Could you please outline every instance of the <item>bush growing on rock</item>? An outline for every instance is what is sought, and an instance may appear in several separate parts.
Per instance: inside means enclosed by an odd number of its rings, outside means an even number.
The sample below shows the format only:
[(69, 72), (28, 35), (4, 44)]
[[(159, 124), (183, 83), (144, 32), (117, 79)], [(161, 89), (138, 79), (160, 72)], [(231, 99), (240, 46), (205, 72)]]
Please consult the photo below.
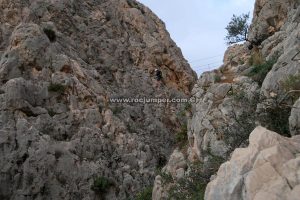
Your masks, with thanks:
[[(289, 99), (294, 103), (300, 96), (300, 74), (295, 74), (297, 75), (290, 75), (288, 78), (281, 82), (281, 83), (283, 87), (286, 92), (285, 97), (284, 95), (282, 101)], [(290, 106), (292, 106), (291, 104)]]
[(251, 55), (248, 61), (248, 64), (251, 66), (255, 66), (263, 64), (265, 61), (262, 55), (259, 51), (254, 51)]
[(186, 102), (188, 103), (183, 104), (183, 107), (182, 105), (178, 113), (177, 112), (177, 116), (181, 117), (180, 118), (180, 120), (186, 121), (187, 113), (191, 113), (192, 109), (192, 104), (190, 102)]
[(152, 198), (152, 193), (153, 187), (149, 186), (149, 187), (144, 188), (144, 190), (143, 190), (137, 194), (136, 198), (134, 199), (137, 200), (151, 200)]
[(60, 84), (55, 84), (51, 83), (48, 88), (49, 91), (52, 92), (56, 92), (60, 94), (63, 94), (65, 91), (66, 87), (64, 85)]
[(210, 180), (211, 175), (215, 174), (217, 171), (219, 167), (224, 160), (223, 160), (219, 162), (215, 162), (214, 158), (210, 157), (208, 162), (206, 162), (204, 166), (204, 164), (200, 162), (191, 163), (190, 165), (188, 174), (182, 178), (170, 184), (171, 186), (169, 190), (169, 198), (167, 199), (174, 199), (179, 200), (183, 199), (192, 200), (196, 199), (203, 200), (205, 192), (206, 186)]
[(289, 126), (289, 122), (290, 110), (292, 110), (288, 107), (286, 107), (279, 105), (275, 105), (267, 108), (266, 111), (259, 116), (259, 120), (262, 126), (266, 127), (270, 130), (278, 133), (284, 136), (290, 137)]
[(114, 115), (119, 115), (117, 114), (123, 113), (121, 112), (125, 109), (124, 108), (123, 106), (115, 106), (117, 107), (113, 107), (112, 110), (112, 111)]
[(156, 170), (156, 175), (160, 175), (162, 179), (162, 185), (164, 185), (172, 183), (174, 180), (171, 174), (167, 172), (164, 172), (161, 168)]
[(243, 113), (239, 115), (235, 115), (234, 119), (236, 123), (231, 125), (225, 129), (225, 142), (229, 147), (228, 154), (232, 152), (235, 149), (242, 146), (242, 145), (246, 145), (248, 143), (248, 139), (250, 134), (255, 127), (255, 115), (253, 115), (254, 110), (252, 113), (244, 112)]
[(295, 74), (297, 75), (290, 75), (283, 83), (283, 85), (286, 91), (288, 92), (294, 90), (300, 90), (300, 74)]
[(217, 83), (219, 83), (221, 81), (221, 77), (219, 75), (215, 75), (214, 77), (214, 81)]
[(277, 61), (277, 59), (271, 59), (269, 60), (262, 63), (263, 64), (254, 65), (253, 68), (248, 75), (249, 76), (261, 86), (265, 78), (268, 73), (272, 68), (273, 66)]
[(99, 194), (102, 194), (107, 192), (108, 190), (113, 184), (108, 178), (104, 177), (100, 176), (102, 177), (99, 177), (95, 178), (92, 186), (91, 187), (92, 190)]
[(233, 119), (235, 123), (233, 123), (227, 127), (225, 129), (225, 134), (224, 132), (225, 137), (224, 139), (225, 143), (229, 146), (228, 153), (229, 154), (236, 148), (237, 148), (243, 145), (247, 144), (249, 135), (252, 132), (256, 125), (255, 124), (256, 117), (254, 113), (255, 113), (256, 107), (259, 100), (259, 95), (256, 93), (254, 93), (252, 98), (249, 98), (245, 92), (246, 91), (240, 90), (242, 91), (233, 91), (231, 95), (236, 103), (243, 106), (244, 108), (242, 113), (235, 113), (234, 110), (231, 114), (232, 118)]
[(178, 132), (177, 132), (176, 136), (176, 140), (178, 144), (181, 148), (186, 144), (188, 140), (187, 133), (187, 123), (184, 123), (181, 127), (180, 131)]
[(192, 105), (189, 101), (188, 103), (185, 103), (184, 106), (184, 110), (187, 111), (191, 111), (192, 107)]

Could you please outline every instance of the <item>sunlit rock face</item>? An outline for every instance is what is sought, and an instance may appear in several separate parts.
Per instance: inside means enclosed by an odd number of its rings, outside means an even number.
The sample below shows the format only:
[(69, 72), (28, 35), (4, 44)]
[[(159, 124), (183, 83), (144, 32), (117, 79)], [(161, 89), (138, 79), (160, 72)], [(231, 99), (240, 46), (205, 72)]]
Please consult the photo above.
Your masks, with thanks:
[[(236, 149), (231, 156), (229, 161), (223, 164), (220, 168), (215, 179), (208, 184), (205, 195), (205, 199), (263, 199), (267, 198), (276, 199), (297, 199), (299, 195), (299, 180), (293, 175), (299, 173), (299, 139), (296, 135), (300, 135), (299, 128), (299, 96), (296, 91), (299, 87), (297, 83), (300, 71), (299, 53), (300, 49), (299, 31), (300, 29), (300, 1), (257, 1), (255, 5), (254, 15), (248, 39), (251, 44), (252, 52), (257, 52), (266, 60), (275, 61), (266, 75), (261, 81), (262, 85), (258, 90), (259, 94), (255, 113), (252, 114), (258, 117), (254, 120), (255, 124), (262, 124), (273, 130), (277, 129), (276, 133), (265, 129), (261, 127), (256, 128), (249, 137), (249, 147), (242, 149)], [(279, 135), (286, 135), (295, 136), (292, 138), (286, 138)]]
[[(132, 197), (139, 191), (153, 183), (156, 167), (164, 164), (174, 146), (174, 134), (180, 127), (186, 117), (178, 115), (182, 104), (114, 104), (109, 102), (110, 98), (130, 97), (188, 98), (196, 76), (182, 55), (180, 50), (171, 39), (163, 23), (150, 10), (134, 0), (112, 0), (64, 1), (48, 0), (42, 1), (0, 0), (0, 7), (0, 147), (0, 199), (124, 199)], [(153, 74), (155, 68), (161, 69), (164, 83), (158, 86)], [(104, 183), (106, 179), (110, 184)]]
[(221, 199), (230, 200), (251, 199), (262, 200), (267, 198), (274, 199), (281, 199), (294, 200), (300, 197), (299, 196), (300, 180), (298, 176), (300, 168), (300, 159), (299, 155), (300, 149), (300, 137), (296, 136), (292, 138), (285, 138), (274, 132), (272, 132), (262, 127), (258, 127), (250, 134), (250, 145), (246, 148), (236, 149), (228, 162), (222, 164), (214, 180), (209, 183), (206, 189), (205, 199), (211, 200)]

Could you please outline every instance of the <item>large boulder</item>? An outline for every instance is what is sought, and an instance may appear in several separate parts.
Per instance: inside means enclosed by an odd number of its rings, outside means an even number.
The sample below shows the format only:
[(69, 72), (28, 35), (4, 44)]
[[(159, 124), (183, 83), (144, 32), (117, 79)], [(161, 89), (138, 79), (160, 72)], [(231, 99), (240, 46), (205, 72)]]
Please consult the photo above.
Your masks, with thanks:
[(297, 199), (299, 195), (300, 177), (299, 179), (300, 159), (300, 136), (295, 136), (292, 138), (285, 138), (274, 132), (272, 132), (262, 127), (257, 127), (251, 134), (249, 139), (250, 143), (247, 148), (236, 149), (228, 162), (222, 164), (214, 180), (209, 183), (206, 189), (205, 196), (205, 200), (216, 200), (220, 199), (229, 200), (235, 200), (249, 199), (262, 200), (267, 198), (272, 199), (291, 199)]

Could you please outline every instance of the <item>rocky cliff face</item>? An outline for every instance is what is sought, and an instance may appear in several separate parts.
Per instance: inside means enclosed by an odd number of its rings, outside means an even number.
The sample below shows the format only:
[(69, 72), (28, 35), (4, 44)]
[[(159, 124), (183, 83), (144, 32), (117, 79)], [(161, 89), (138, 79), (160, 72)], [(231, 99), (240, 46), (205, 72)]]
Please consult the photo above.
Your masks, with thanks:
[[(0, 0), (0, 7), (0, 145), (0, 199), (124, 199), (134, 196), (135, 193), (152, 184), (156, 168), (164, 164), (174, 145), (174, 133), (179, 129), (185, 118), (177, 114), (182, 104), (111, 104), (109, 98), (126, 97), (133, 98), (138, 97), (187, 98), (195, 80), (195, 74), (183, 58), (179, 49), (171, 39), (163, 24), (150, 10), (134, 0), (99, 0), (77, 1), (34, 0), (30, 1), (12, 0)], [(164, 84), (158, 87), (153, 77), (154, 68), (159, 68), (163, 72)]]
[[(231, 136), (243, 137), (240, 132), (247, 132), (246, 139), (253, 129), (255, 124), (261, 124), (277, 131), (289, 134), (289, 130), (283, 130), (278, 127), (275, 127), (273, 122), (261, 120), (261, 118), (267, 118), (266, 114), (277, 106), (284, 109), (284, 102), (292, 107), (298, 94), (287, 95), (290, 91), (298, 89), (296, 76), (299, 72), (300, 66), (297, 58), (300, 50), (299, 35), (299, 2), (295, 1), (273, 1), (266, 3), (257, 0), (254, 13), (255, 13), (249, 36), (249, 40), (253, 42), (261, 34), (266, 33), (265, 29), (270, 29), (274, 26), (264, 24), (272, 19), (281, 19), (274, 24), (281, 24), (279, 30), (270, 35), (258, 45), (251, 50), (248, 50), (248, 44), (238, 45), (230, 47), (225, 54), (223, 66), (219, 69), (211, 72), (207, 72), (202, 75), (193, 89), (193, 94), (197, 100), (192, 118), (190, 122), (189, 136), (192, 146), (191, 151), (201, 158), (201, 152), (209, 147), (214, 155), (224, 156), (228, 146), (233, 150), (233, 144)], [(289, 127), (288, 120), (289, 116), (285, 116), (286, 127)], [(262, 117), (255, 119), (254, 114), (256, 114)], [(281, 7), (285, 12), (276, 8)], [(299, 134), (292, 130), (292, 134)], [(292, 75), (294, 82), (290, 81)], [(230, 144), (224, 145), (223, 141)]]
[[(285, 136), (299, 135), (300, 59), (300, 22), (300, 4), (299, 0), (269, 1), (256, 0), (254, 14), (247, 43), (229, 47), (224, 56), (224, 63), (219, 69), (203, 73), (192, 90), (193, 98), (197, 101), (193, 105), (191, 117), (188, 124), (188, 145), (180, 151), (176, 150), (171, 157), (167, 166), (163, 169), (164, 173), (172, 175), (172, 179), (166, 183), (165, 174), (156, 177), (155, 186), (153, 192), (154, 199), (180, 198), (182, 192), (187, 199), (204, 198), (205, 184), (210, 182), (205, 194), (205, 199), (265, 199), (267, 194), (270, 199), (296, 199), (299, 195), (298, 185), (300, 180), (293, 180), (291, 185), (288, 177), (299, 172), (299, 166), (295, 164), (287, 165), (297, 162), (299, 150), (297, 137), (290, 139), (282, 138), (274, 133), (261, 128), (256, 129), (250, 137), (250, 147), (238, 150), (231, 154), (236, 148), (248, 146), (250, 134), (258, 124)], [(218, 172), (219, 164), (231, 158), (229, 162), (224, 164)], [(280, 141), (285, 141), (284, 144), (277, 145)], [(193, 171), (195, 164), (198, 171)], [(288, 154), (286, 160), (281, 158)], [(217, 177), (212, 175), (218, 171)], [(284, 147), (291, 145), (286, 150)], [(289, 167), (283, 172), (284, 167)], [(263, 162), (263, 156), (267, 156)], [(185, 166), (181, 162), (185, 160)], [(271, 174), (265, 175), (267, 171)], [(177, 159), (181, 155), (180, 161)], [(188, 183), (189, 187), (184, 186)]]

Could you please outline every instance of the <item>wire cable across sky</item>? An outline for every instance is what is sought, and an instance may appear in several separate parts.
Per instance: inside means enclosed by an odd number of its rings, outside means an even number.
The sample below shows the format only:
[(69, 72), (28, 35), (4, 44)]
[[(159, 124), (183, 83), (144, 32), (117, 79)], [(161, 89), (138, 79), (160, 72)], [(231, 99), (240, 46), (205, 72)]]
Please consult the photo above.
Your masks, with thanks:
[[(222, 65), (223, 63), (223, 55), (225, 54), (219, 54), (217, 55), (216, 55), (208, 57), (200, 58), (189, 62), (193, 69), (195, 69), (198, 73), (199, 75), (204, 72), (206, 71), (210, 71), (216, 69)], [(211, 62), (208, 62), (206, 61), (210, 61)]]
[(202, 58), (196, 60), (190, 61), (190, 63), (194, 63), (199, 61), (208, 60), (215, 58), (221, 57), (222, 55), (222, 58), (224, 54), (220, 54), (215, 56), (210, 57)]

